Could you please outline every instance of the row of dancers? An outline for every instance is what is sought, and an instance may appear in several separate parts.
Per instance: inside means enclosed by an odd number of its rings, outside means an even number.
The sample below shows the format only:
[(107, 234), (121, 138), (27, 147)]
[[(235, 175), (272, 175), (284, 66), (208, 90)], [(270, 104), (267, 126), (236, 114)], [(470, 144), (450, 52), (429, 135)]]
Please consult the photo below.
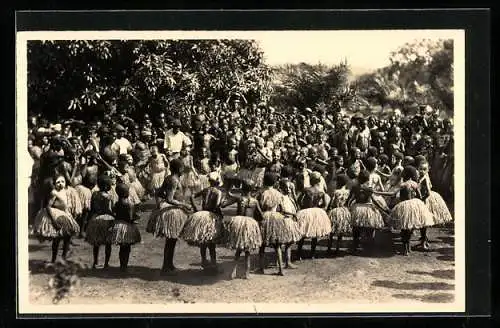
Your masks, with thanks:
[[(318, 239), (328, 238), (328, 253), (332, 252), (333, 238), (337, 236), (337, 251), (343, 236), (353, 234), (352, 251), (358, 251), (362, 234), (372, 238), (377, 229), (390, 228), (401, 231), (402, 255), (410, 255), (410, 238), (414, 230), (420, 230), (420, 246), (427, 250), (427, 228), (452, 222), (453, 218), (442, 197), (432, 189), (428, 172), (429, 164), (423, 156), (414, 164), (396, 168), (390, 178), (398, 181), (388, 191), (378, 187), (381, 183), (376, 159), (368, 158), (366, 166), (353, 180), (343, 173), (336, 176), (336, 189), (329, 195), (325, 190), (321, 174), (313, 171), (309, 177), (309, 186), (298, 192), (292, 172), (283, 166), (279, 175), (271, 170), (264, 173), (261, 187), (249, 179), (239, 179), (240, 193), (233, 187), (221, 188), (221, 176), (216, 172), (208, 174), (207, 185), (197, 192), (185, 193), (185, 163), (180, 159), (175, 158), (168, 162), (169, 173), (155, 192), (156, 208), (150, 213), (145, 231), (165, 240), (162, 274), (175, 274), (174, 255), (178, 239), (184, 239), (189, 245), (200, 247), (202, 268), (210, 272), (217, 272), (217, 246), (225, 246), (235, 250), (236, 264), (243, 253), (245, 258), (245, 278), (249, 277), (251, 252), (258, 251), (259, 263), (256, 273), (265, 273), (265, 247), (271, 247), (275, 250), (278, 275), (284, 275), (284, 270), (296, 267), (291, 258), (291, 247), (296, 243), (298, 260), (302, 260), (304, 240), (311, 239), (311, 256), (315, 258)], [(93, 246), (93, 267), (97, 269), (101, 245), (105, 248), (104, 268), (108, 268), (113, 244), (120, 246), (119, 256), (121, 271), (127, 270), (132, 245), (142, 242), (137, 223), (143, 190), (141, 185), (120, 176), (118, 180), (111, 170), (96, 177), (87, 174), (82, 184), (73, 188), (68, 183), (66, 176), (59, 174), (53, 176), (53, 188), (47, 196), (43, 208), (36, 214), (32, 232), (42, 240), (52, 240), (52, 262), (56, 261), (61, 242), (63, 260), (67, 257), (72, 238), (84, 231), (86, 241)], [(223, 208), (237, 204), (236, 216), (223, 216)], [(201, 209), (195, 202), (201, 197)], [(87, 217), (82, 221), (78, 222), (78, 217)], [(236, 266), (231, 275), (236, 275)]]

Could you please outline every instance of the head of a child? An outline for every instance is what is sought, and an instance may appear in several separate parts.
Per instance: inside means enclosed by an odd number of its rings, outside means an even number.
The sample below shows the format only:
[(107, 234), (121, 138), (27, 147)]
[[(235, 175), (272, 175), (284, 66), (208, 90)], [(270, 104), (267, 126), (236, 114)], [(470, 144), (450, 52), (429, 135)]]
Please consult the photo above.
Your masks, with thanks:
[(117, 194), (120, 199), (127, 199), (129, 196), (129, 186), (123, 183), (119, 183), (118, 185), (117, 183), (116, 190), (115, 188)]
[(184, 169), (183, 161), (177, 158), (178, 159), (172, 159), (169, 164), (170, 170), (172, 174), (177, 175), (181, 175)]
[(97, 183), (98, 187), (101, 192), (108, 192), (111, 188), (112, 183), (110, 175), (104, 174), (100, 176), (99, 177)]
[(150, 151), (152, 156), (155, 157), (158, 155), (158, 146), (152, 146)]
[(265, 187), (272, 187), (276, 185), (277, 179), (277, 175), (273, 173), (269, 172), (266, 172), (264, 176), (264, 178), (263, 183)]
[(314, 186), (318, 185), (321, 181), (321, 177), (322, 177), (320, 172), (316, 171), (315, 171), (311, 173), (310, 178), (310, 183), (313, 187)]
[(336, 177), (336, 188), (339, 189), (344, 187), (347, 186), (348, 183), (350, 179), (349, 178), (346, 174), (341, 174)]
[(409, 166), (405, 166), (401, 175), (402, 177), (403, 182), (405, 182), (411, 180), (415, 182), (417, 182), (419, 178), (419, 174), (417, 170), (414, 166), (408, 165)]
[(359, 184), (363, 184), (369, 181), (370, 174), (371, 173), (367, 171), (369, 170), (362, 170), (357, 177)]
[(366, 161), (366, 168), (369, 172), (373, 172), (377, 169), (378, 163), (377, 159), (374, 157), (369, 157)]
[(184, 144), (181, 150), (180, 155), (183, 157), (185, 157), (189, 155), (191, 150), (189, 145), (185, 144)]
[(388, 164), (389, 159), (387, 155), (385, 154), (381, 154), (378, 159), (380, 165), (383, 166)]
[(423, 161), (421, 161), (418, 166), (418, 171), (420, 175), (420, 176), (424, 176), (429, 173), (429, 165), (427, 161), (425, 160)]

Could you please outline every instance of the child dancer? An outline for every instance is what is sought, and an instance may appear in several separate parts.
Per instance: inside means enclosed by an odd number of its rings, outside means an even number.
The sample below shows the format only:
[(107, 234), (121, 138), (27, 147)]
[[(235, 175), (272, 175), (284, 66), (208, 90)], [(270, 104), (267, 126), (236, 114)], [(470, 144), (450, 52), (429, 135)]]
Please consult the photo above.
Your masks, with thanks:
[(320, 185), (321, 179), (321, 174), (315, 171), (311, 174), (310, 181), (312, 186), (304, 191), (300, 197), (299, 195), (298, 203), (301, 210), (297, 212), (297, 221), (303, 237), (298, 243), (297, 251), (299, 260), (302, 260), (302, 248), (306, 238), (311, 238), (311, 256), (313, 260), (315, 257), (315, 252), (318, 239), (329, 235), (332, 230), (331, 222), (326, 211), (329, 202), (326, 194), (322, 189)]
[[(222, 191), (219, 188), (219, 176), (213, 172), (209, 174), (210, 187), (198, 193), (191, 196), (191, 203), (195, 213), (188, 218), (181, 233), (180, 237), (185, 240), (190, 244), (196, 245), (200, 247), (200, 251), (203, 269), (216, 269), (216, 244), (221, 241), (222, 233), (222, 213), (221, 208), (223, 197)], [(202, 210), (198, 211), (194, 200), (199, 197), (203, 197), (202, 204)], [(210, 256), (210, 263), (207, 259), (207, 249), (209, 250)]]
[[(167, 159), (164, 154), (160, 154), (157, 146), (151, 146), (151, 156), (149, 160), (149, 167), (151, 174), (151, 180), (149, 186), (150, 191), (154, 196), (158, 191), (158, 190), (162, 185), (164, 181), (166, 175), (168, 175), (169, 164)], [(157, 205), (159, 203), (159, 199), (155, 196)]]
[(418, 172), (414, 167), (406, 166), (402, 173), (402, 183), (399, 191), (400, 201), (393, 209), (391, 215), (394, 229), (401, 230), (401, 237), (403, 245), (403, 255), (408, 256), (411, 250), (410, 245), (410, 238), (414, 229), (421, 229), (433, 225), (434, 222), (432, 213), (427, 208), (424, 203), (420, 200), (420, 187), (417, 181), (418, 179)]
[(191, 206), (184, 201), (184, 193), (180, 182), (180, 178), (184, 169), (181, 159), (173, 159), (170, 163), (171, 174), (164, 181), (157, 193), (157, 209), (152, 212), (147, 224), (146, 231), (153, 234), (155, 238), (161, 237), (165, 237), (164, 260), (163, 259), (162, 274), (168, 274), (173, 273), (176, 269), (173, 263), (175, 248), (177, 241), (187, 219), (188, 214), (191, 210)]
[(101, 175), (98, 180), (99, 191), (97, 191), (92, 194), (91, 205), (89, 214), (89, 218), (86, 229), (86, 241), (93, 246), (93, 263), (92, 268), (95, 269), (98, 264), (99, 250), (101, 245), (105, 245), (105, 261), (104, 268), (108, 268), (112, 249), (111, 248), (111, 243), (109, 239), (109, 231), (113, 225), (114, 219), (112, 211), (113, 201), (112, 197), (110, 193), (112, 181), (108, 175)]
[(145, 190), (141, 183), (137, 177), (136, 171), (134, 167), (134, 161), (132, 156), (128, 154), (126, 156), (127, 165), (128, 164), (126, 172), (129, 180), (130, 186), (135, 192), (141, 201), (142, 200), (143, 200), (145, 196)]
[(359, 175), (356, 182), (352, 187), (347, 203), (351, 204), (352, 200), (356, 202), (351, 206), (351, 215), (353, 224), (353, 252), (357, 251), (359, 244), (359, 240), (362, 232), (366, 232), (366, 233), (372, 241), (374, 240), (375, 230), (383, 228), (385, 223), (379, 210), (372, 202), (372, 196), (373, 190), (368, 186), (370, 175), (368, 171), (364, 170)]
[(280, 190), (283, 195), (283, 199), (281, 205), (282, 212), (285, 217), (285, 221), (291, 228), (293, 242), (285, 243), (284, 245), (285, 251), (285, 261), (284, 269), (294, 269), (297, 267), (292, 263), (291, 254), (291, 247), (293, 243), (301, 240), (302, 236), (300, 229), (297, 222), (296, 216), (298, 208), (296, 201), (295, 191), (295, 187), (293, 183), (286, 177), (290, 175), (288, 175), (285, 171), (285, 177), (281, 179), (280, 184)]
[(236, 250), (234, 261), (236, 261), (231, 275), (232, 279), (236, 278), (238, 263), (241, 253), (244, 252), (245, 256), (245, 271), (243, 278), (248, 280), (250, 269), (250, 252), (261, 247), (262, 243), (262, 238), (259, 225), (255, 218), (262, 215), (258, 200), (250, 195), (253, 188), (253, 183), (249, 180), (242, 181), (242, 193), (241, 197), (233, 196), (233, 200), (224, 204), (223, 207), (229, 206), (237, 201), (237, 215), (231, 218), (225, 222), (225, 226), (228, 236), (228, 247)]
[(183, 146), (180, 153), (180, 157), (183, 162), (184, 168), (184, 172), (181, 178), (181, 182), (183, 185), (183, 189), (186, 194), (185, 198), (187, 198), (194, 194), (199, 187), (198, 175), (194, 166), (194, 162), (193, 157), (190, 152), (191, 150), (189, 145), (183, 144)]
[(332, 224), (332, 232), (329, 237), (327, 252), (330, 254), (333, 242), (333, 236), (336, 235), (337, 237), (336, 253), (338, 253), (343, 235), (347, 234), (352, 232), (352, 227), (351, 214), (347, 206), (347, 201), (350, 192), (347, 188), (348, 179), (347, 175), (339, 175), (337, 178), (337, 189), (334, 191), (332, 199), (328, 207), (329, 216)]
[(256, 273), (264, 274), (265, 259), (264, 257), (266, 245), (273, 247), (277, 255), (278, 269), (277, 275), (283, 276), (282, 253), (282, 245), (292, 243), (295, 241), (297, 233), (297, 226), (293, 224), (293, 220), (286, 220), (284, 216), (281, 212), (282, 208), (283, 195), (277, 190), (274, 187), (277, 181), (277, 176), (273, 174), (264, 174), (264, 187), (257, 199), (262, 210), (262, 219), (260, 223), (263, 243), (259, 250), (259, 268)]
[(34, 233), (42, 240), (47, 239), (52, 240), (52, 254), (51, 263), (55, 263), (61, 240), (63, 243), (63, 250), (62, 257), (65, 262), (68, 253), (71, 241), (71, 237), (79, 233), (79, 226), (70, 213), (68, 205), (69, 193), (66, 187), (66, 180), (64, 176), (60, 175), (56, 175), (53, 179), (53, 188), (50, 192), (45, 203), (45, 207), (40, 210), (35, 218), (34, 225)]
[(137, 214), (135, 212), (134, 204), (129, 201), (129, 192), (130, 188), (125, 184), (121, 183), (117, 185), (116, 189), (119, 199), (113, 208), (113, 212), (116, 219), (112, 228), (110, 239), (111, 243), (120, 246), (119, 254), (120, 264), (120, 270), (126, 273), (128, 265), (131, 248), (131, 245), (141, 242), (141, 236), (139, 231), (135, 222), (138, 218)]
[(84, 237), (84, 233), (86, 229), (86, 225), (91, 206), (91, 202), (93, 190), (97, 184), (97, 179), (92, 175), (86, 175), (83, 179), (83, 184), (75, 187), (78, 193), (82, 203), (82, 209), (81, 222), (79, 222), (80, 226), (80, 232), (79, 236), (80, 238)]
[(198, 176), (199, 180), (199, 189), (202, 190), (207, 188), (210, 186), (208, 180), (208, 174), (209, 174), (211, 170), (210, 165), (210, 161), (209, 152), (207, 148), (203, 147), (201, 150), (201, 156), (198, 160), (197, 167), (199, 174)]

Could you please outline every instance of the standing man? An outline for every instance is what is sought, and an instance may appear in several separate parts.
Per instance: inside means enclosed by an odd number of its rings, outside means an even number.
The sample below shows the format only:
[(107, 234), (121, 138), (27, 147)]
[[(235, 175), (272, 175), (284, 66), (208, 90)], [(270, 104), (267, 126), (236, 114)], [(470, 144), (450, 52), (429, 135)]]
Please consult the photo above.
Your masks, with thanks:
[(192, 145), (190, 138), (183, 133), (180, 129), (182, 125), (180, 119), (174, 119), (172, 123), (172, 128), (165, 132), (164, 147), (165, 153), (170, 160), (175, 158), (179, 158), (180, 152), (184, 144), (190, 146)]
[(120, 155), (125, 154), (127, 154), (132, 151), (132, 145), (128, 139), (124, 137), (125, 128), (121, 125), (117, 124), (115, 128), (116, 132), (116, 138), (112, 146), (115, 151)]

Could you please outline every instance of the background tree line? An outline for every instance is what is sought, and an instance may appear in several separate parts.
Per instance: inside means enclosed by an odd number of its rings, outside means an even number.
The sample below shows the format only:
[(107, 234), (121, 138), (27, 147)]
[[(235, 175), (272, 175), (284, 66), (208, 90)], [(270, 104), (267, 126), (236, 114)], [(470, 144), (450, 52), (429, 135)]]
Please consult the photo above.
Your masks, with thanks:
[(271, 67), (265, 63), (263, 53), (257, 42), (249, 40), (157, 40), (95, 41), (82, 40), (78, 41), (31, 41), (28, 45), (28, 80), (29, 110), (33, 113), (43, 113), (47, 118), (66, 117), (86, 118), (111, 110), (120, 110), (132, 116), (146, 112), (153, 114), (165, 109), (190, 111), (192, 107), (214, 102), (225, 103), (233, 97), (239, 97), (247, 103), (266, 102), (280, 110), (288, 110), (294, 107), (301, 110), (309, 106), (312, 110), (325, 109), (373, 112), (398, 108), (408, 113), (417, 104), (430, 104), (450, 116), (453, 112), (453, 40), (423, 40), (406, 44), (392, 52), (389, 65), (374, 72), (362, 75), (353, 80), (349, 64), (345, 62), (330, 66), (320, 64), (312, 65), (304, 63)]

